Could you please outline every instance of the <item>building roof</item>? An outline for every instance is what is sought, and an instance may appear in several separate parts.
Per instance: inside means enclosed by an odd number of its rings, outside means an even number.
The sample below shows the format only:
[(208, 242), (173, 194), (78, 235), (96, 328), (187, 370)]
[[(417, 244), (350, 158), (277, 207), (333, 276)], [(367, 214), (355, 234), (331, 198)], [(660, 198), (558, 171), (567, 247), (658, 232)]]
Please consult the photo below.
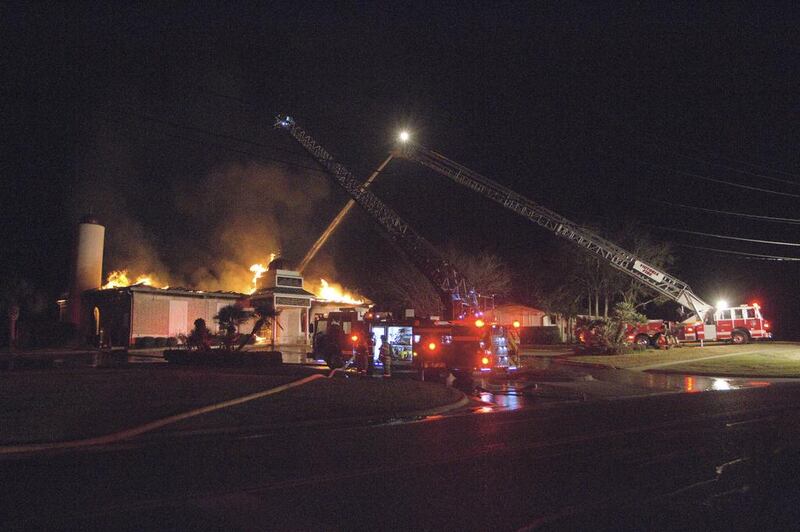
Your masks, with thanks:
[(249, 297), (257, 299), (259, 295), (295, 295), (311, 297), (316, 297), (315, 295), (301, 288), (277, 286), (259, 290)]
[(244, 294), (235, 292), (221, 291), (210, 291), (194, 290), (182, 287), (159, 288), (145, 285), (132, 285), (132, 286), (103, 289), (90, 290), (89, 292), (98, 293), (121, 293), (126, 292), (130, 293), (134, 292), (151, 293), (155, 295), (175, 295), (192, 297), (196, 297), (232, 299), (238, 299), (246, 296)]

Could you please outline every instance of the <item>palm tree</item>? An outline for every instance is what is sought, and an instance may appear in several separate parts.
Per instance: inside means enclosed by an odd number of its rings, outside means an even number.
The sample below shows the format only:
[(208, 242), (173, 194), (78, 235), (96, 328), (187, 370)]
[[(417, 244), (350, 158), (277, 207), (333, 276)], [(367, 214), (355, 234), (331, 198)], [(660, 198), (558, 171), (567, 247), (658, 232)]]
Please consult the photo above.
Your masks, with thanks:
[(221, 329), (225, 331), (231, 326), (235, 327), (237, 332), (239, 331), (240, 325), (246, 321), (251, 317), (250, 313), (246, 311), (242, 308), (236, 305), (228, 305), (221, 308), (218, 313), (214, 318), (219, 324)]
[[(252, 331), (241, 340), (236, 350), (238, 351), (242, 349), (245, 345), (249, 343), (259, 330), (266, 325), (271, 326), (280, 314), (281, 311), (276, 309), (270, 305), (263, 305), (255, 308), (250, 316), (255, 317), (256, 319)], [(271, 351), (275, 350), (274, 340), (274, 335), (271, 335)], [(276, 324), (280, 327), (280, 323)]]

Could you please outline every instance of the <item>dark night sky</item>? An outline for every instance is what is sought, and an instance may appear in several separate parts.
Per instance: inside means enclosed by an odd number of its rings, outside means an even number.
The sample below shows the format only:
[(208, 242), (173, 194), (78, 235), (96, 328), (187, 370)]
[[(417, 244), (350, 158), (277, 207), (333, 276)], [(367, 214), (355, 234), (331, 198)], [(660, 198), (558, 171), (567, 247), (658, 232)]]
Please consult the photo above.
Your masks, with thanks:
[[(275, 112), (289, 112), (358, 175), (365, 175), (384, 158), (398, 126), (409, 126), (420, 141), (584, 224), (637, 223), (757, 239), (800, 242), (800, 227), (665, 206), (653, 200), (774, 217), (799, 218), (800, 163), (797, 145), (800, 108), (798, 13), (760, 7), (670, 5), (651, 9), (618, 3), (428, 2), (351, 4), (349, 8), (291, 2), (280, 7), (229, 3), (126, 8), (118, 4), (4, 6), (0, 19), (3, 48), (2, 274), (23, 275), (54, 295), (66, 288), (71, 232), (77, 216), (90, 207), (109, 227), (106, 268), (133, 266), (156, 269), (181, 283), (202, 283), (278, 247), (296, 260), (347, 198), (317, 172), (282, 164), (275, 159), (313, 166), (286, 137), (271, 128)], [(554, 238), (473, 194), (408, 163), (396, 163), (376, 185), (376, 191), (434, 242), (498, 251), (518, 267), (527, 254), (552, 252)], [(759, 261), (678, 246), (674, 272), (708, 300), (760, 298), (783, 330), (798, 335), (800, 263)], [(389, 248), (359, 212), (331, 242), (321, 262), (350, 287), (376, 272)], [(717, 239), (650, 228), (655, 236), (675, 243), (753, 253), (800, 257), (797, 248)], [(781, 193), (758, 191), (712, 181), (708, 178)]]

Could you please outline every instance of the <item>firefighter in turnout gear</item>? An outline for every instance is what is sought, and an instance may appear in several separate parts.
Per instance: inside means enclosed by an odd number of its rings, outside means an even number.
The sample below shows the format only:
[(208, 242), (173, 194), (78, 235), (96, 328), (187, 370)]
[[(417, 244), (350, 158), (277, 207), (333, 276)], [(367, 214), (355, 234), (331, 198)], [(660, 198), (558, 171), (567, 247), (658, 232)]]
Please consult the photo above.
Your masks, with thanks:
[(391, 353), (391, 349), (386, 335), (381, 335), (381, 344), (379, 354), (379, 359), (383, 365), (383, 377), (391, 377), (391, 366), (392, 360)]

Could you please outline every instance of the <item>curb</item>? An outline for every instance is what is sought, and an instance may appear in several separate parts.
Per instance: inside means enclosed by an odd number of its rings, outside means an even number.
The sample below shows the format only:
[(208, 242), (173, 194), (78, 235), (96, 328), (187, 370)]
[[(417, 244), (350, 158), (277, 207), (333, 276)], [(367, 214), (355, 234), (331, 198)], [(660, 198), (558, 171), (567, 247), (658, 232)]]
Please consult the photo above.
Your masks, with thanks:
[(645, 373), (667, 374), (697, 376), (705, 377), (728, 378), (751, 379), (800, 379), (800, 376), (787, 376), (771, 375), (771, 376), (747, 374), (724, 374), (708, 372), (690, 372), (666, 369), (661, 369), (656, 368), (652, 369), (636, 370)]
[(392, 418), (388, 419), (398, 419), (413, 417), (423, 417), (437, 415), (466, 406), (470, 401), (468, 396), (462, 392), (459, 391), (461, 398), (457, 401), (448, 405), (443, 405), (443, 406), (396, 415)]
[(588, 367), (598, 369), (612, 369), (616, 370), (621, 368), (611, 365), (604, 364), (585, 362), (578, 361), (574, 361), (567, 359), (563, 359), (553, 358), (552, 363), (574, 366), (583, 367)]

